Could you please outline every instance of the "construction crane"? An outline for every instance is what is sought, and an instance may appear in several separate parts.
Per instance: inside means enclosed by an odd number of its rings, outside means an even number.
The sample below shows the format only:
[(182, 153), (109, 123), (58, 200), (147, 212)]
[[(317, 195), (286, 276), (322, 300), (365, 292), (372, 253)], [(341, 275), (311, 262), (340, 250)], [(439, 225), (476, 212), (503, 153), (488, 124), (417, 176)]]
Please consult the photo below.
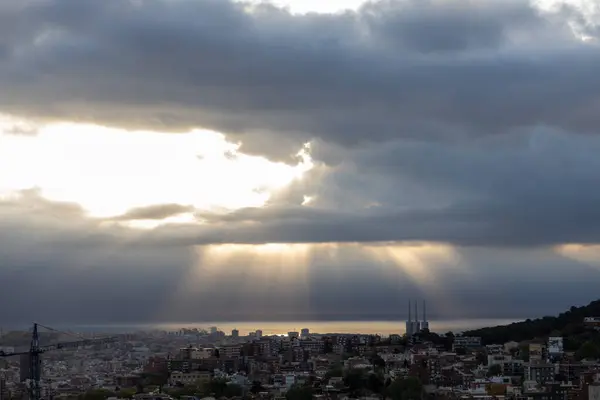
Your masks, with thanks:
[(85, 346), (96, 344), (112, 343), (118, 340), (118, 337), (95, 338), (91, 339), (82, 338), (81, 340), (70, 342), (65, 342), (40, 346), (39, 341), (38, 326), (53, 331), (65, 334), (74, 335), (74, 334), (63, 332), (34, 322), (30, 347), (28, 351), (22, 352), (8, 352), (0, 351), (0, 357), (7, 357), (27, 355), (29, 365), (28, 368), (28, 376), (30, 380), (30, 384), (29, 391), (31, 400), (41, 400), (41, 354), (50, 351), (64, 349), (74, 349)]

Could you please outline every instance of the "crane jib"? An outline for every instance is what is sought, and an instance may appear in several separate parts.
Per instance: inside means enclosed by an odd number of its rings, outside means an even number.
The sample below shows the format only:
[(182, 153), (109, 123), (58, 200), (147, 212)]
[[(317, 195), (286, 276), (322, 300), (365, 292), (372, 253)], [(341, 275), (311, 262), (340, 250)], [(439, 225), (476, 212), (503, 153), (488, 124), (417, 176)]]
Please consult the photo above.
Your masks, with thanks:
[(60, 332), (58, 330), (34, 323), (32, 334), (30, 350), (22, 352), (10, 352), (0, 351), (0, 357), (6, 357), (27, 355), (29, 363), (28, 379), (30, 380), (31, 386), (29, 389), (31, 400), (40, 400), (41, 396), (41, 388), (40, 384), (41, 376), (41, 368), (40, 355), (48, 351), (66, 349), (75, 349), (92, 345), (112, 343), (118, 341), (119, 337), (112, 337), (85, 339), (71, 342), (65, 342), (41, 346), (39, 344), (38, 329), (38, 325), (46, 329)]
[[(119, 337), (111, 337), (107, 338), (89, 339), (80, 341), (57, 343), (38, 347), (37, 352), (42, 353), (48, 351), (66, 349), (73, 349), (92, 345), (113, 343), (117, 341)], [(0, 351), (0, 357), (9, 357), (22, 355), (31, 353), (31, 350), (27, 351), (19, 352), (10, 352)]]

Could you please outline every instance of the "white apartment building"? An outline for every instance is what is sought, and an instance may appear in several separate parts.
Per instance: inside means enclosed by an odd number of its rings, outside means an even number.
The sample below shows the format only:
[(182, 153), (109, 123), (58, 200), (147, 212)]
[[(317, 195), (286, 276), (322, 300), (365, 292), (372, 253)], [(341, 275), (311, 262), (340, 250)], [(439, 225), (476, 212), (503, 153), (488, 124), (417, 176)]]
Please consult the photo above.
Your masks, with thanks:
[(191, 384), (199, 382), (205, 382), (209, 381), (211, 377), (209, 372), (199, 371), (184, 372), (178, 371), (172, 371), (169, 380), (169, 384), (174, 385), (179, 382), (185, 384)]
[(497, 354), (491, 354), (487, 356), (488, 368), (492, 367), (493, 366), (498, 365), (500, 366), (502, 371), (504, 372), (504, 368), (505, 364), (512, 363), (512, 356), (507, 354), (501, 354), (495, 353)]
[(453, 350), (456, 350), (456, 348), (469, 348), (480, 347), (481, 345), (481, 337), (465, 336), (457, 336), (454, 338), (453, 345)]

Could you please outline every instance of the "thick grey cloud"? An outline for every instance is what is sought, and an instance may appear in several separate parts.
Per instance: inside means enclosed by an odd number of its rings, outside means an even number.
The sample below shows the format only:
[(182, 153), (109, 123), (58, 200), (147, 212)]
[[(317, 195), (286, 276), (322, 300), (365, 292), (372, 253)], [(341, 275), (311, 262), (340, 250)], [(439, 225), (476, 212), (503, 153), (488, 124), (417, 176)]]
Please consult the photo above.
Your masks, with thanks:
[[(86, 219), (78, 206), (64, 203), (52, 203), (41, 199), (34, 191), (26, 192), (17, 200), (0, 202), (0, 217), (2, 224), (0, 231), (0, 250), (2, 290), (0, 296), (3, 305), (0, 312), (6, 321), (27, 321), (50, 318), (59, 319), (63, 316), (76, 320), (92, 316), (101, 320), (110, 321), (126, 304), (132, 311), (130, 317), (136, 314), (142, 319), (147, 319), (162, 302), (162, 296), (168, 295), (168, 288), (176, 283), (177, 271), (182, 271), (190, 266), (190, 253), (184, 250), (154, 249), (141, 243), (138, 235), (113, 227), (103, 227), (100, 222)], [(143, 298), (131, 297), (131, 293), (146, 291), (154, 295)], [(169, 268), (174, 274), (165, 273), (164, 268)]]
[(515, 39), (512, 35), (547, 32), (549, 22), (540, 17), (538, 11), (526, 2), (509, 0), (502, 3), (490, 2), (480, 3), (408, 0), (404, 1), (386, 0), (368, 3), (362, 8), (360, 15), (366, 21), (375, 39), (394, 49), (413, 51), (420, 53), (449, 52), (462, 52), (472, 50), (480, 50), (497, 49)]
[[(316, 168), (274, 196), (265, 208), (210, 215), (178, 203), (131, 210), (116, 220), (89, 219), (79, 205), (48, 202), (35, 191), (24, 192), (19, 199), (0, 201), (0, 314), (8, 321), (31, 320), (131, 322), (232, 319), (391, 318), (398, 315), (406, 298), (428, 295), (433, 309), (446, 316), (526, 316), (553, 312), (594, 297), (598, 271), (591, 266), (556, 254), (551, 246), (566, 243), (596, 243), (600, 241), (598, 134), (600, 53), (597, 40), (581, 41), (575, 34), (598, 36), (598, 13), (583, 13), (571, 6), (544, 13), (524, 1), (493, 1), (467, 5), (458, 1), (374, 1), (357, 11), (331, 15), (293, 15), (272, 5), (249, 8), (226, 0), (172, 1), (13, 0), (0, 4), (0, 112), (49, 120), (68, 120), (173, 131), (196, 127), (214, 128), (243, 141), (245, 150), (278, 157), (296, 153), (302, 143), (311, 139)], [(288, 270), (249, 268), (249, 261), (264, 262), (247, 254), (211, 265), (209, 245), (217, 243), (259, 244), (270, 243), (346, 243), (335, 261), (326, 251), (311, 253), (294, 291), (281, 284)], [(440, 242), (455, 245), (465, 272), (458, 272), (450, 261), (426, 269), (442, 286), (421, 282), (388, 260), (376, 260), (354, 250), (351, 244), (394, 241)], [(116, 222), (163, 218), (190, 211), (197, 212), (199, 224), (169, 225), (146, 231), (130, 229)], [(309, 206), (300, 206), (308, 195), (313, 199)]]
[[(336, 248), (334, 257), (330, 255), (332, 248), (316, 249), (306, 258), (302, 268), (295, 268), (291, 258), (273, 257), (277, 262), (269, 267), (269, 259), (243, 252), (229, 258), (213, 259), (208, 248), (191, 249), (185, 246), (159, 246), (144, 233), (85, 218), (77, 206), (45, 201), (30, 191), (18, 201), (1, 201), (0, 212), (3, 224), (0, 230), (0, 282), (0, 313), (5, 324), (22, 323), (37, 320), (47, 323), (110, 323), (220, 321), (370, 319), (400, 319), (404, 317), (407, 298), (426, 297), (432, 318), (495, 317), (517, 318), (555, 312), (575, 304), (585, 303), (596, 295), (596, 283), (600, 275), (597, 265), (589, 265), (566, 258), (548, 249), (528, 250), (458, 249), (454, 257), (429, 263), (426, 258), (428, 280), (422, 281), (408, 270), (388, 259), (372, 258), (355, 246)], [(559, 290), (564, 296), (554, 296)]]
[[(184, 243), (229, 242), (244, 243), (307, 242), (433, 241), (463, 246), (507, 247), (546, 246), (567, 243), (598, 243), (600, 239), (600, 214), (596, 205), (599, 201), (600, 162), (597, 156), (600, 146), (600, 137), (593, 135), (576, 135), (541, 127), (533, 130), (457, 143), (401, 140), (365, 146), (355, 150), (316, 148), (315, 152), (325, 159), (341, 159), (335, 166), (319, 166), (305, 178), (273, 199), (267, 208), (245, 209), (222, 215), (199, 214), (199, 218), (210, 222), (211, 226), (179, 227), (164, 227), (156, 231), (158, 238), (165, 234), (171, 240), (180, 240)], [(299, 206), (305, 195), (315, 197), (309, 206)]]
[[(542, 124), (584, 132), (594, 131), (598, 124), (599, 81), (595, 76), (600, 64), (597, 44), (576, 39), (570, 26), (580, 26), (593, 35), (594, 22), (572, 7), (545, 14), (525, 1), (497, 1), (477, 3), (430, 1), (373, 1), (357, 11), (334, 15), (294, 15), (272, 6), (259, 6), (250, 11), (241, 3), (210, 0), (173, 2), (154, 0), (132, 2), (114, 1), (9, 1), (0, 12), (9, 35), (2, 35), (3, 56), (0, 60), (0, 108), (13, 113), (173, 130), (201, 126), (241, 135), (247, 149), (272, 154), (290, 154), (293, 145), (316, 137), (347, 145), (401, 137), (433, 138), (485, 134)], [(269, 141), (274, 135), (287, 138), (289, 146)]]

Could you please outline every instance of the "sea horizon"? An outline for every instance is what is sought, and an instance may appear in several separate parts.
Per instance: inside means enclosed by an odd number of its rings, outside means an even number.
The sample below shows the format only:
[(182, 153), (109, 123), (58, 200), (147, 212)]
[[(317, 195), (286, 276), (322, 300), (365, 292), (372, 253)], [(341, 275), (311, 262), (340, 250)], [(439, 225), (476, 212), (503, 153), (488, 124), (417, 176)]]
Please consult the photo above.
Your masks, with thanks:
[[(66, 331), (108, 333), (126, 333), (140, 331), (177, 331), (185, 328), (190, 329), (207, 330), (211, 327), (215, 327), (229, 335), (233, 329), (238, 330), (241, 336), (260, 329), (263, 335), (281, 335), (307, 328), (314, 334), (338, 333), (343, 334), (355, 333), (389, 335), (390, 334), (405, 334), (405, 321), (373, 320), (323, 321), (316, 320), (312, 321), (222, 321), (138, 323), (113, 323), (93, 324), (67, 323), (47, 324), (52, 328)], [(504, 325), (523, 320), (523, 318), (473, 318), (469, 319), (456, 319), (434, 320), (428, 321), (431, 332), (444, 333), (450, 331), (456, 333), (479, 328)], [(23, 324), (3, 325), (3, 332), (30, 329), (31, 325)]]

